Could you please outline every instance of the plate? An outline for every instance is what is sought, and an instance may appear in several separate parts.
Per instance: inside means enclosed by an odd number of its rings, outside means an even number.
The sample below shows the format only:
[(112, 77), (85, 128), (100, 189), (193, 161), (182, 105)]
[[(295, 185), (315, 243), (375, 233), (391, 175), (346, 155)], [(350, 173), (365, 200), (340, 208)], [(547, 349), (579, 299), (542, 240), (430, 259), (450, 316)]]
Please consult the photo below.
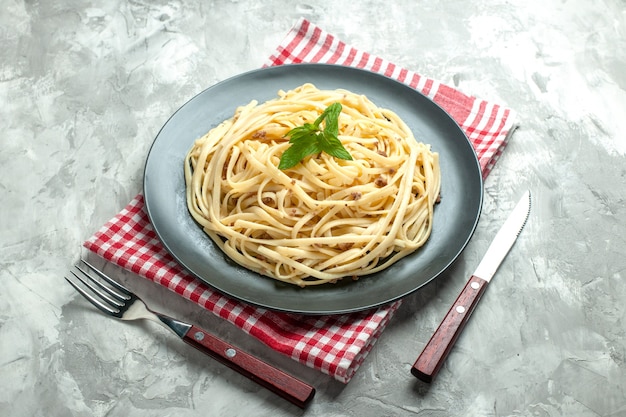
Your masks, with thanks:
[[(361, 69), (327, 64), (292, 64), (247, 72), (221, 82), (199, 93), (172, 115), (157, 135), (147, 157), (144, 175), (144, 197), (149, 217), (157, 235), (171, 255), (190, 273), (222, 293), (250, 304), (273, 310), (304, 314), (339, 314), (364, 310), (384, 305), (410, 294), (442, 274), (464, 250), (476, 227), (482, 206), (483, 186), (479, 164), (470, 142), (458, 125), (443, 109), (421, 93), (393, 79)], [(405, 121), (419, 140), (431, 144), (433, 151), (439, 152), (442, 177), (441, 191), (442, 201), (435, 208), (433, 232), (423, 247), (381, 272), (362, 277), (357, 282), (347, 279), (340, 283), (302, 288), (259, 275), (234, 263), (211, 240), (189, 214), (185, 201), (184, 159), (193, 142), (224, 120), (232, 117), (236, 108), (254, 99), (260, 103), (276, 97), (279, 89), (289, 90), (308, 82), (321, 89), (343, 88), (367, 96), (377, 105), (394, 111)]]

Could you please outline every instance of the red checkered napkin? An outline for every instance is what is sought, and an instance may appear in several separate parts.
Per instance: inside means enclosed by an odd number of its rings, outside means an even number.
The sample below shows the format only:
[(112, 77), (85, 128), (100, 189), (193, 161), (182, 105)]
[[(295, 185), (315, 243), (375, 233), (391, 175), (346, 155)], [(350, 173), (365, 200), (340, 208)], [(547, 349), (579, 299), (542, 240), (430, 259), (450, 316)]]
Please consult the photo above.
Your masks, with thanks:
[[(139, 194), (116, 216), (84, 243), (85, 247), (117, 265), (166, 287), (230, 322), (274, 349), (308, 366), (319, 370), (345, 383), (351, 379), (399, 306), (401, 301), (368, 311), (343, 315), (307, 316), (270, 311), (245, 304), (216, 292), (181, 268), (164, 248), (154, 232), (144, 207), (143, 195)], [(304, 19), (300, 19), (284, 39), (264, 66), (280, 65), (287, 63), (313, 62), (332, 63), (363, 68), (395, 78), (426, 94), (445, 109), (459, 124), (471, 140), (477, 153), (484, 176), (488, 174), (506, 144), (507, 135), (512, 129), (512, 115), (510, 110), (498, 105), (467, 96), (447, 86), (426, 78), (348, 45)]]

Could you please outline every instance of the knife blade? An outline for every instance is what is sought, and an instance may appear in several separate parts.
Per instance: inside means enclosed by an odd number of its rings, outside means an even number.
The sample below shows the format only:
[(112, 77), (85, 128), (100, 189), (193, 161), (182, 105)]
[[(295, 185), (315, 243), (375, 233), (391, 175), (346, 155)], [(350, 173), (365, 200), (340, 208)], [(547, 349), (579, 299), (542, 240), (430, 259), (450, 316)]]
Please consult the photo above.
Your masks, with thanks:
[(526, 191), (496, 235), (478, 266), (464, 287), (411, 369), (411, 373), (420, 380), (430, 383), (439, 371), (478, 303), (498, 268), (512, 247), (527, 221), (531, 207), (531, 198), (530, 191)]

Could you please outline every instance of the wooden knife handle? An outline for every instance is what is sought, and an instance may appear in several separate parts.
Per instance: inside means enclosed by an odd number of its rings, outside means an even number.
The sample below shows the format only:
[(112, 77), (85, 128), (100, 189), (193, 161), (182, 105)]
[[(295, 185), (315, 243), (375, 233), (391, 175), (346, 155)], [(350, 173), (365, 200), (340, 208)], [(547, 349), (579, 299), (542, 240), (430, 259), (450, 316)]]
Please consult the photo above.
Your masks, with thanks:
[(454, 303), (416, 361), (411, 369), (411, 373), (419, 379), (430, 384), (440, 369), (479, 301), (487, 286), (488, 282), (476, 276), (472, 276), (466, 284)]
[(210, 334), (193, 324), (183, 339), (184, 341), (236, 371), (286, 399), (299, 407), (304, 408), (315, 395), (315, 388), (253, 356), (226, 342)]

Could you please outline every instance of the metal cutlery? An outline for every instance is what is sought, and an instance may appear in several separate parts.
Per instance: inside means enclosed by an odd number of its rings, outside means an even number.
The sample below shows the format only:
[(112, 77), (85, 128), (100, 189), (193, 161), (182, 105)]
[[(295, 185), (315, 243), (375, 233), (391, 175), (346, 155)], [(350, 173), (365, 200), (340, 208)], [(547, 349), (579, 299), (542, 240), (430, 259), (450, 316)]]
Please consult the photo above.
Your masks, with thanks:
[(526, 191), (495, 237), (477, 268), (462, 290), (458, 297), (412, 367), (411, 373), (422, 381), (430, 383), (439, 371), (445, 360), (462, 331), (499, 266), (515, 242), (526, 222), (530, 213), (531, 203), (530, 191)]
[(65, 278), (76, 290), (96, 307), (107, 315), (123, 320), (131, 320), (146, 319), (159, 323), (170, 330), (187, 343), (264, 387), (303, 409), (314, 396), (316, 391), (313, 387), (224, 341), (194, 325), (183, 322), (150, 310), (146, 304), (135, 294), (84, 260), (82, 260), (70, 271), (74, 279)]

